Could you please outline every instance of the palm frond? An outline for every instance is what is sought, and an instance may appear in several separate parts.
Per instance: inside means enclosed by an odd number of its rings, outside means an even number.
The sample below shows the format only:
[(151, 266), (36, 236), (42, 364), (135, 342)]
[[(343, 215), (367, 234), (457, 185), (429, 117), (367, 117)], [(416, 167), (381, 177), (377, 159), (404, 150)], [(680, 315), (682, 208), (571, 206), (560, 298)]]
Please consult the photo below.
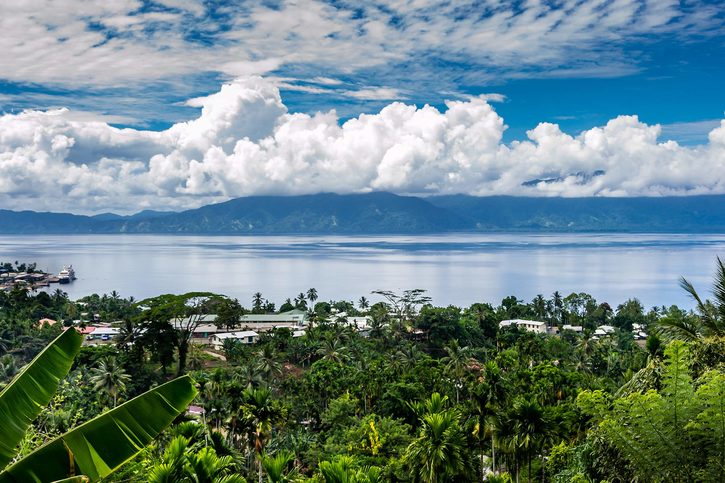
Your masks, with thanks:
[(664, 318), (658, 322), (658, 331), (666, 341), (679, 339), (687, 342), (691, 342), (697, 340), (703, 336), (702, 331), (702, 327), (688, 320), (680, 320)]
[(706, 305), (701, 298), (692, 284), (685, 278), (681, 276), (679, 283), (681, 288), (687, 292), (696, 302), (696, 305), (699, 312), (704, 316), (706, 315), (708, 311)]

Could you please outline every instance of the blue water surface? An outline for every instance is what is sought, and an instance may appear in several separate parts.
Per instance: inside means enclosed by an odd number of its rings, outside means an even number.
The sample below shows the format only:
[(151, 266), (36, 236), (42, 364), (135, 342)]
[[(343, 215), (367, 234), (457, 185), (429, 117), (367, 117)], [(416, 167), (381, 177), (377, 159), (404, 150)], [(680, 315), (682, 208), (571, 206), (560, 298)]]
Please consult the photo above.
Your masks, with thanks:
[(678, 285), (678, 277), (685, 276), (709, 297), (716, 256), (725, 257), (725, 235), (652, 234), (515, 234), (415, 236), (279, 236), (272, 237), (135, 235), (0, 236), (0, 261), (36, 261), (41, 269), (56, 273), (66, 264), (73, 264), (79, 279), (62, 287), (72, 298), (113, 291), (140, 299), (164, 293), (179, 293), (196, 290), (217, 292), (235, 297), (248, 306), (255, 291), (278, 304), (314, 286), (322, 300), (339, 299), (357, 300), (361, 295), (376, 300), (371, 291), (380, 289), (399, 290), (425, 288), (435, 304), (467, 306), (474, 302), (498, 303), (509, 294), (528, 301), (538, 294), (585, 292), (614, 306), (633, 296), (639, 298), (646, 306), (675, 304), (692, 308), (692, 303)]

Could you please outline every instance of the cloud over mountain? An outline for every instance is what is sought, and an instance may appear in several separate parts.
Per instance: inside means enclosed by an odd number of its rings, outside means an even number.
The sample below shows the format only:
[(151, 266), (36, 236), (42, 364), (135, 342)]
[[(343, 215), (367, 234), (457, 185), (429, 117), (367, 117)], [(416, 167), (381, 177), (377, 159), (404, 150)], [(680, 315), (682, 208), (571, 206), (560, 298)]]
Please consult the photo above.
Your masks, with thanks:
[(363, 114), (342, 123), (334, 111), (309, 114), (288, 112), (275, 84), (254, 76), (224, 85), (217, 93), (188, 102), (202, 111), (196, 119), (176, 124), (163, 131), (119, 129), (99, 121), (83, 121), (66, 110), (30, 111), (0, 116), (0, 205), (5, 208), (67, 210), (78, 212), (133, 211), (143, 208), (186, 208), (234, 197), (255, 194), (303, 194), (323, 191), (345, 193), (385, 190), (400, 193), (465, 193), (479, 195), (502, 194), (536, 196), (617, 196), (725, 193), (725, 121), (709, 133), (709, 144), (687, 148), (672, 141), (658, 142), (660, 126), (643, 124), (636, 116), (621, 116), (574, 136), (564, 133), (556, 124), (542, 123), (529, 131), (527, 139), (505, 144), (501, 141), (506, 123), (483, 97), (447, 102), (445, 110), (393, 102), (376, 114)]

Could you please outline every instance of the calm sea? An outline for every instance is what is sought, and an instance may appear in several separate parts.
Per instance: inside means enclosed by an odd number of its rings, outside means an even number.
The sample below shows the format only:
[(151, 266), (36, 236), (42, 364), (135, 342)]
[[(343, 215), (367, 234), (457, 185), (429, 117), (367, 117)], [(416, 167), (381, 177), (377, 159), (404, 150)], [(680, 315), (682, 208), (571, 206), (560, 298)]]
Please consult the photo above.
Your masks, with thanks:
[(497, 234), (489, 235), (395, 236), (343, 237), (339, 236), (281, 237), (124, 235), (62, 236), (0, 236), (0, 261), (34, 261), (44, 270), (56, 273), (66, 264), (74, 265), (78, 278), (73, 284), (61, 286), (72, 298), (113, 291), (139, 299), (169, 292), (212, 291), (239, 298), (247, 306), (256, 290), (277, 304), (314, 286), (322, 300), (339, 299), (357, 300), (362, 294), (375, 301), (370, 292), (378, 289), (401, 290), (413, 288), (426, 288), (436, 305), (454, 304), (464, 306), (480, 301), (498, 304), (503, 297), (513, 294), (529, 302), (536, 294), (586, 292), (614, 306), (631, 297), (638, 297), (646, 306), (677, 304), (688, 308), (693, 305), (678, 286), (678, 277), (685, 276), (709, 297), (716, 256), (725, 257), (725, 235), (555, 234)]

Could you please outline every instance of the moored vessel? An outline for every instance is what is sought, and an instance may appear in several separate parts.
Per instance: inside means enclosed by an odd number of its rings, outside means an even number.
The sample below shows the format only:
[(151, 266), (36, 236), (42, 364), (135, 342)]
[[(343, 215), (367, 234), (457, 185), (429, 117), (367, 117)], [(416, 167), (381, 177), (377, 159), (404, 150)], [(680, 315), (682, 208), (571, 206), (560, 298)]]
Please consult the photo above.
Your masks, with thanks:
[(58, 282), (61, 284), (67, 284), (76, 279), (75, 272), (71, 264), (63, 267), (63, 269), (59, 272), (58, 277)]

